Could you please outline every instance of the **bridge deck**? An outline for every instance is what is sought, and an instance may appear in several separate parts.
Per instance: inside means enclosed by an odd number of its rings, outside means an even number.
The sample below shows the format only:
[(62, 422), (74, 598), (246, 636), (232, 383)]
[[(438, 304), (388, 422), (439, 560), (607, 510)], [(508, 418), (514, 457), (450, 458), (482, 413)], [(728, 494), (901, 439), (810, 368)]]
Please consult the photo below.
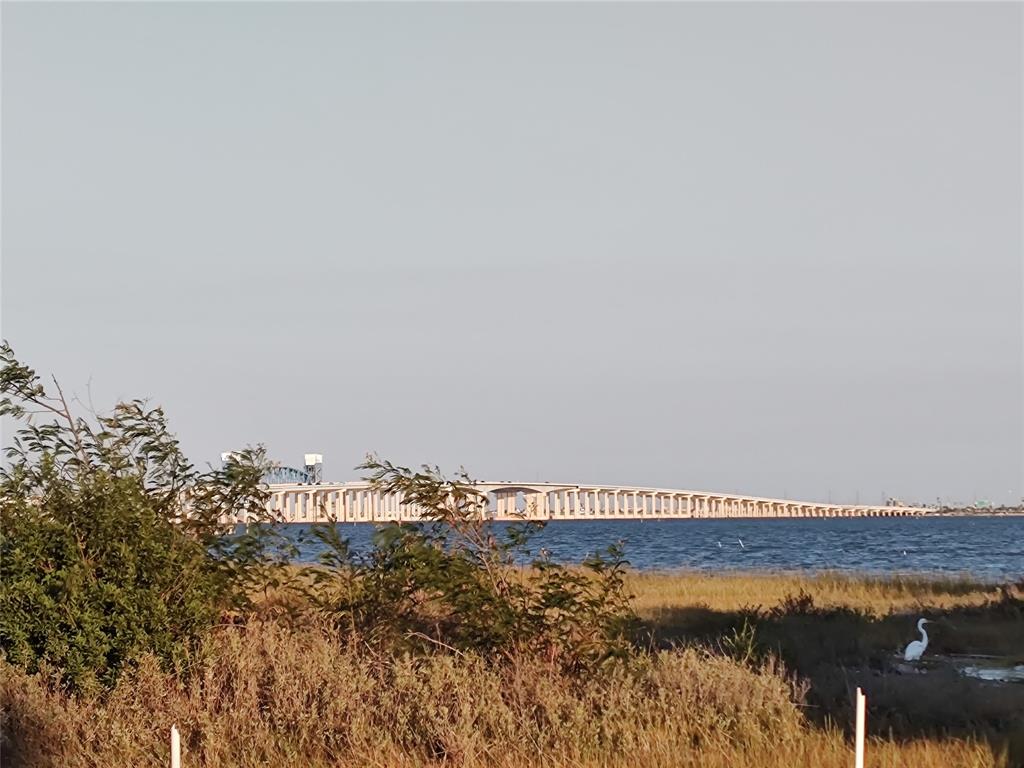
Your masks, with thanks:
[[(472, 484), (481, 495), (481, 514), (496, 520), (528, 519), (555, 520), (705, 518), (867, 517), (887, 517), (921, 515), (934, 510), (925, 507), (853, 505), (800, 501), (662, 488), (544, 483), (479, 482)], [(288, 522), (310, 522), (334, 519), (345, 522), (417, 521), (421, 519), (421, 511), (405, 501), (399, 494), (383, 493), (362, 481), (337, 484), (271, 484), (270, 508), (278, 518)]]

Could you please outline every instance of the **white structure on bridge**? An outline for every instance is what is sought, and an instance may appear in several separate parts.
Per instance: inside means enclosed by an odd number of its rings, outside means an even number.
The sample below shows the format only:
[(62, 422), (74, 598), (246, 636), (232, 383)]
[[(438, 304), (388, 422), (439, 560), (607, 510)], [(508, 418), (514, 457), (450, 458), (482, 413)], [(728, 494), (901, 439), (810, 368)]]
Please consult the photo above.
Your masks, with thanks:
[[(497, 520), (526, 519), (537, 520), (646, 519), (689, 518), (886, 517), (922, 515), (933, 510), (926, 507), (849, 505), (787, 500), (659, 488), (543, 483), (479, 482), (472, 485), (481, 495), (480, 515)], [(363, 522), (416, 521), (421, 519), (421, 510), (406, 502), (400, 494), (384, 493), (364, 481), (339, 484), (271, 484), (270, 510), (278, 520), (299, 523), (335, 520), (342, 522)]]

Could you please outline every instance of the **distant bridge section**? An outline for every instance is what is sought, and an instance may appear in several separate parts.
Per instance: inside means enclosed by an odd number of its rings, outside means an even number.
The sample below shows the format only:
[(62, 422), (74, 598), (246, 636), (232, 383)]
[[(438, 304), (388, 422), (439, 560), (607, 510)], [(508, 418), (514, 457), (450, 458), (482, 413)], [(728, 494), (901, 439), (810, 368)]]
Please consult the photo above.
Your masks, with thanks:
[[(479, 482), (472, 485), (481, 494), (480, 513), (483, 518), (498, 520), (526, 519), (533, 520), (683, 519), (702, 518), (812, 518), (917, 516), (933, 512), (933, 508), (895, 505), (872, 506), (810, 502), (661, 488), (543, 483)], [(274, 483), (270, 485), (270, 510), (286, 522), (302, 523), (333, 520), (341, 522), (412, 522), (421, 520), (423, 511), (408, 503), (400, 494), (384, 493), (371, 487), (369, 483), (359, 481), (339, 484)]]
[(312, 478), (308, 471), (286, 466), (275, 466), (266, 473), (262, 478), (263, 482), (272, 486), (310, 484), (312, 483)]

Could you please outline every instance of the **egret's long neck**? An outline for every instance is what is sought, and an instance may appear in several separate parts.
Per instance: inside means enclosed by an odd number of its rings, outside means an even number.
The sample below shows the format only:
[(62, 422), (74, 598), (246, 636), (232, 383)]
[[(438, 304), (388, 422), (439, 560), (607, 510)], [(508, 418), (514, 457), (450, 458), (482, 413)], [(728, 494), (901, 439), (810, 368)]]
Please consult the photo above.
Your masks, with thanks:
[(919, 625), (919, 630), (922, 636), (922, 642), (927, 645), (928, 641), (928, 636), (925, 629), (923, 625)]

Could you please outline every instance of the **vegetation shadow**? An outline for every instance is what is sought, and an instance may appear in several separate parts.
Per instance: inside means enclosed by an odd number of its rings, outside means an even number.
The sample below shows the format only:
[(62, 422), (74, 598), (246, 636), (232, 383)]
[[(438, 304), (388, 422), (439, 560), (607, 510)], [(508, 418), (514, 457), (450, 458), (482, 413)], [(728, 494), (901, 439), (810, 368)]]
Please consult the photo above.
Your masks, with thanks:
[[(917, 612), (881, 615), (846, 607), (818, 607), (807, 593), (787, 597), (773, 608), (749, 607), (725, 611), (701, 605), (652, 609), (644, 624), (654, 646), (703, 645), (752, 664), (775, 656), (807, 686), (806, 713), (810, 721), (822, 726), (832, 724), (848, 730), (852, 729), (854, 692), (860, 686), (869, 698), (869, 731), (899, 740), (926, 738), (973, 738), (989, 742), (996, 751), (1007, 751), (1010, 765), (1024, 765), (1024, 685), (985, 681), (960, 674), (950, 660), (961, 655), (993, 655), (1024, 663), (1024, 597), (1007, 587), (999, 598), (984, 605), (934, 609), (923, 603)], [(902, 648), (917, 636), (915, 626), (919, 615), (931, 619), (928, 650), (922, 663), (908, 664), (902, 660)]]

